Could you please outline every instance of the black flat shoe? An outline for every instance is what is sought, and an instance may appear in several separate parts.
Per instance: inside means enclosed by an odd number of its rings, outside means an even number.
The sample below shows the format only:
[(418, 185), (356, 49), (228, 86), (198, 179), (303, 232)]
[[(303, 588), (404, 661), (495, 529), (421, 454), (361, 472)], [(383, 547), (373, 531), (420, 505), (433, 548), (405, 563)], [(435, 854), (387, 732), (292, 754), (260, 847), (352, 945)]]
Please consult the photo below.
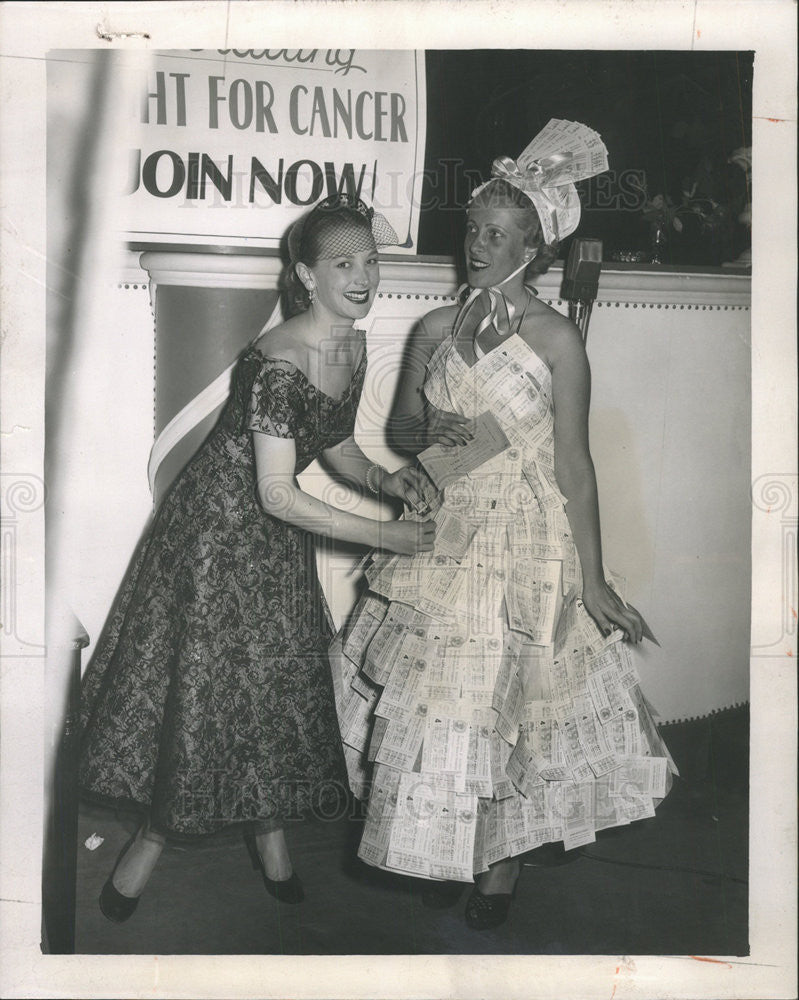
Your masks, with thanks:
[(301, 881), (295, 871), (287, 880), (273, 880), (266, 874), (264, 864), (258, 851), (254, 835), (247, 834), (245, 838), (245, 844), (249, 853), (254, 870), (260, 871), (267, 892), (282, 903), (296, 904), (305, 900), (304, 891)]
[(460, 898), (465, 883), (454, 881), (444, 881), (442, 882), (431, 882), (422, 889), (422, 903), (426, 908), (439, 910), (448, 908), (456, 904)]
[(99, 899), (99, 907), (104, 916), (109, 920), (116, 923), (122, 923), (129, 919), (136, 910), (140, 897), (128, 897), (121, 894), (113, 885), (113, 876), (122, 859), (136, 839), (136, 833), (123, 847), (112, 870), (101, 891)]
[(99, 899), (99, 906), (103, 914), (107, 919), (116, 923), (122, 923), (129, 919), (136, 910), (140, 897), (127, 897), (118, 892), (111, 882), (113, 878), (109, 877), (102, 889)]
[(466, 904), (465, 917), (467, 926), (476, 930), (490, 929), (501, 925), (506, 921), (511, 903), (515, 894), (515, 888), (513, 893), (485, 895), (475, 886), (472, 891)]

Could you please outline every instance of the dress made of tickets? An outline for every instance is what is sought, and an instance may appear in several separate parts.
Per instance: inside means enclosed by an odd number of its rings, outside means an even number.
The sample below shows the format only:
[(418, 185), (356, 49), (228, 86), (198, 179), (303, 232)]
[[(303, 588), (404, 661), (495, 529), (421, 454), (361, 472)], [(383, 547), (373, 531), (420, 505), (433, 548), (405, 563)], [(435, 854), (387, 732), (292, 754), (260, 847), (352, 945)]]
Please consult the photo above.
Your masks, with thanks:
[(469, 367), (450, 338), (441, 344), (429, 362), (424, 391), (432, 406), (471, 417), (490, 412), (509, 440), (503, 451), (445, 487), (434, 510), (437, 532), (434, 552), (412, 556), (379, 555), (367, 572), (368, 588), (330, 649), (338, 711), (353, 793), (370, 801), (358, 856), (374, 866), (423, 877), (469, 881), (499, 860), (560, 840), (567, 850), (594, 840), (596, 831), (653, 815), (656, 802), (666, 794), (672, 763), (641, 692), (631, 654), (617, 632), (605, 638), (582, 605), (580, 566), (554, 472), (553, 409), (550, 370), (516, 333)]
[(155, 828), (175, 838), (203, 836), (235, 823), (295, 819), (321, 808), (324, 816), (346, 791), (346, 769), (340, 741), (327, 650), (332, 634), (316, 570), (313, 536), (266, 513), (258, 500), (252, 431), (295, 440), (297, 473), (325, 450), (352, 435), (366, 365), (365, 352), (344, 396), (336, 401), (311, 384), (302, 372), (288, 361), (265, 357), (254, 346), (245, 351), (234, 369), (230, 397), (214, 430), (182, 472), (157, 511), (134, 556), (84, 679), (79, 781), (84, 794), (147, 811)]

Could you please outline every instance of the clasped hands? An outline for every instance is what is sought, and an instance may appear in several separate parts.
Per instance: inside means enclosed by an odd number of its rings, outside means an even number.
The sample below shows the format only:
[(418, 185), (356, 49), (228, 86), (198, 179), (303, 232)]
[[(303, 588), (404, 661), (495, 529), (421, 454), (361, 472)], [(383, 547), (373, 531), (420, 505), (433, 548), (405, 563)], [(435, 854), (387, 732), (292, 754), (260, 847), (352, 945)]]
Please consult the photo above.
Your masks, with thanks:
[(393, 473), (384, 472), (380, 481), (380, 489), (382, 493), (400, 500), (419, 516), (428, 512), (434, 499), (438, 495), (438, 490), (422, 467), (414, 465), (402, 467)]

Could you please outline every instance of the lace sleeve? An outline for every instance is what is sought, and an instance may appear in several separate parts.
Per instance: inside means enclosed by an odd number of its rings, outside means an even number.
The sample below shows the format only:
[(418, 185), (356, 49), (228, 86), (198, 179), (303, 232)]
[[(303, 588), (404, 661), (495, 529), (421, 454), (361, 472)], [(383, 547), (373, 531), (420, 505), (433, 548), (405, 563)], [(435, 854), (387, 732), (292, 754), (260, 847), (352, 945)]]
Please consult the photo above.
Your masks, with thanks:
[(265, 359), (263, 364), (253, 383), (247, 423), (248, 430), (261, 432), (274, 437), (287, 438), (296, 438), (304, 406), (304, 398), (296, 383), (296, 370), (289, 363), (274, 359)]

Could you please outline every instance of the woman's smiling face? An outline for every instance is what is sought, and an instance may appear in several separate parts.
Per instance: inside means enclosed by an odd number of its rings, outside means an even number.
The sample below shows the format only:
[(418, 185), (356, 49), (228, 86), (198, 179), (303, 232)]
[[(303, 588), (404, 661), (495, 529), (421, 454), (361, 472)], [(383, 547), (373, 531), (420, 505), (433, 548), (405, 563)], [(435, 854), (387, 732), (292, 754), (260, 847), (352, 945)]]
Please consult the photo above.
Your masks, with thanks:
[(320, 260), (308, 269), (313, 277), (316, 290), (316, 303), (330, 313), (350, 320), (361, 319), (368, 313), (380, 281), (379, 260), (376, 248)]
[(527, 250), (524, 227), (527, 215), (524, 210), (513, 207), (487, 206), (476, 200), (468, 209), (465, 243), (466, 262), (469, 284), (473, 287), (488, 287), (495, 286), (523, 264)]

